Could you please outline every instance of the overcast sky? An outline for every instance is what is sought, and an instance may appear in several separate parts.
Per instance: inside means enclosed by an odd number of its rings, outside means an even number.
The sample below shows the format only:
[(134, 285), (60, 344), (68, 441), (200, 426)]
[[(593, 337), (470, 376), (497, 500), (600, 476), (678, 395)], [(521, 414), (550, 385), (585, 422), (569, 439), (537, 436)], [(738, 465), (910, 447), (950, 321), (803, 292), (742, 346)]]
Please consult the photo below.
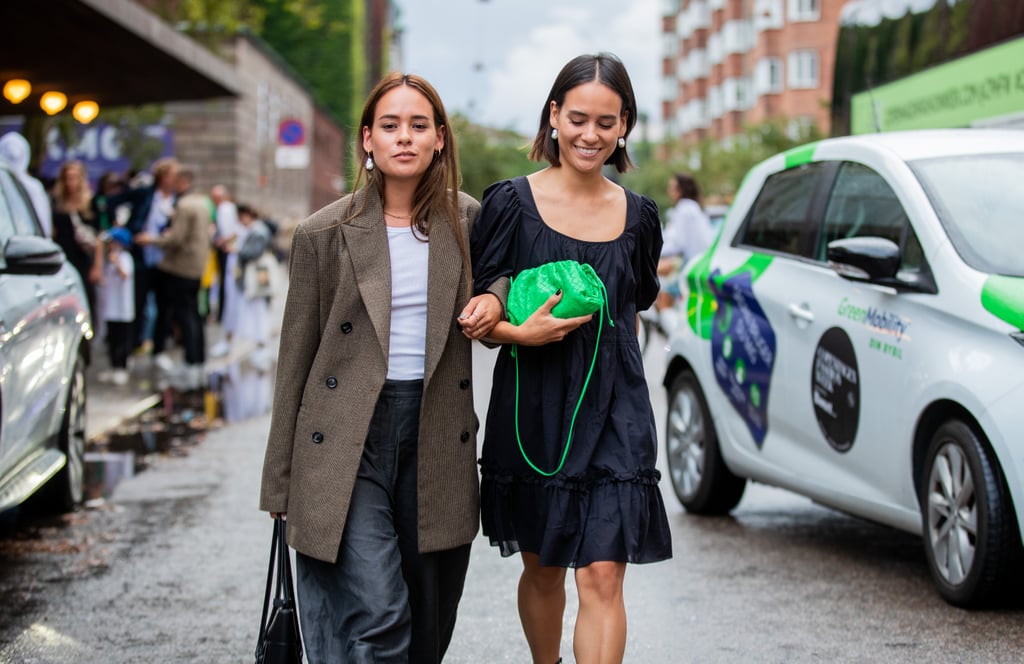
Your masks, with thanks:
[(660, 124), (660, 55), (661, 51), (660, 0), (412, 0), (395, 0), (399, 10), (399, 24), (403, 29), (403, 70), (423, 76), (437, 88), (450, 114), (459, 111), (481, 125), (503, 128), (513, 128), (528, 136), (534, 135), (545, 98), (558, 71), (570, 59), (580, 54), (609, 51), (621, 57), (631, 76), (640, 111), (646, 112), (653, 124)]

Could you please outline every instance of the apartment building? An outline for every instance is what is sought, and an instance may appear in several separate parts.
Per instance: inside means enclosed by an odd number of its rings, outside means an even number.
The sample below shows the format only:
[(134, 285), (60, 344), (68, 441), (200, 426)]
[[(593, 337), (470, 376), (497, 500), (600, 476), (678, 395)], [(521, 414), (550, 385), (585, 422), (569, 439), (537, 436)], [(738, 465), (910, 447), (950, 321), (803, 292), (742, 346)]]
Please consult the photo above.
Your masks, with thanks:
[(780, 119), (792, 125), (815, 125), (826, 135), (829, 130), (829, 103), (832, 92), (832, 75), (840, 12), (846, 0), (663, 0), (663, 92), (662, 116), (667, 136), (690, 145), (708, 137), (720, 142), (743, 131), (745, 125)]

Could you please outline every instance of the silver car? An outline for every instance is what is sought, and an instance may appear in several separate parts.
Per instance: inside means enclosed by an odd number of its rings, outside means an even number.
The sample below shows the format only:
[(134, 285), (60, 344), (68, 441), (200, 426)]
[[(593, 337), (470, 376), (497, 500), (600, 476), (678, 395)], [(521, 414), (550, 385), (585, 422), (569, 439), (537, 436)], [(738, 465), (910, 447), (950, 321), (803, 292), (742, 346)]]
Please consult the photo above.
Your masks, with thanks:
[(81, 278), (55, 242), (43, 236), (41, 227), (25, 190), (11, 171), (0, 165), (0, 511), (19, 505), (31, 496), (45, 511), (68, 511), (82, 500), (86, 386), (85, 375), (93, 332), (89, 309)]

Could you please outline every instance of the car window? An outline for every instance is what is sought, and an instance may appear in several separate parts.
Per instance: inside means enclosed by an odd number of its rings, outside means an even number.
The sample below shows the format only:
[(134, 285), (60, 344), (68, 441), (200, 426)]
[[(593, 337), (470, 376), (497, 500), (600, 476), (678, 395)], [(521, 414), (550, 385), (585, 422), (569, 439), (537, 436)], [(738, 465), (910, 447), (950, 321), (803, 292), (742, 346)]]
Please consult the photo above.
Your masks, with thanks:
[(894, 191), (882, 176), (867, 166), (851, 162), (843, 162), (840, 167), (828, 201), (817, 253), (818, 260), (825, 261), (828, 242), (838, 239), (871, 236), (889, 239), (902, 249), (901, 271), (917, 272), (923, 267), (924, 259), (920, 244), (905, 212)]
[(10, 214), (18, 234), (23, 235), (35, 235), (40, 233), (34, 210), (26, 192), (10, 173), (0, 169), (0, 183), (8, 205)]
[(801, 238), (806, 234), (808, 217), (822, 170), (821, 163), (810, 163), (783, 171), (769, 176), (751, 210), (739, 243), (771, 251), (790, 254), (801, 254)]
[(958, 253), (968, 265), (987, 273), (1024, 277), (1024, 261), (1021, 257), (1021, 248), (1024, 244), (1024, 189), (1024, 153), (985, 154), (923, 159), (910, 164), (933, 204), (937, 215)]

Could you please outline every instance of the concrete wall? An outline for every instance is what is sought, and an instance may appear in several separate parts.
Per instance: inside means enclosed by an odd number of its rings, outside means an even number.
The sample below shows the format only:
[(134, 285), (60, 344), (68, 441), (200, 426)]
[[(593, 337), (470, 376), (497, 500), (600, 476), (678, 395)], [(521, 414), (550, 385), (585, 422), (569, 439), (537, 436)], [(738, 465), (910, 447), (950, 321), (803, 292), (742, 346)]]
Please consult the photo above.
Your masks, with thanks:
[[(169, 120), (175, 131), (175, 152), (178, 160), (196, 169), (198, 190), (207, 191), (215, 184), (224, 184), (237, 201), (249, 203), (271, 218), (292, 222), (304, 218), (323, 204), (331, 187), (337, 184), (344, 144), (341, 130), (330, 116), (315, 109), (311, 95), (283, 61), (267, 46), (255, 38), (242, 35), (225, 44), (220, 51), (234, 66), (243, 83), (243, 93), (239, 98), (197, 102), (181, 102), (167, 105)], [(300, 168), (280, 168), (275, 158), (279, 146), (279, 124), (284, 119), (298, 120), (305, 129), (305, 144), (310, 154), (308, 164)]]

